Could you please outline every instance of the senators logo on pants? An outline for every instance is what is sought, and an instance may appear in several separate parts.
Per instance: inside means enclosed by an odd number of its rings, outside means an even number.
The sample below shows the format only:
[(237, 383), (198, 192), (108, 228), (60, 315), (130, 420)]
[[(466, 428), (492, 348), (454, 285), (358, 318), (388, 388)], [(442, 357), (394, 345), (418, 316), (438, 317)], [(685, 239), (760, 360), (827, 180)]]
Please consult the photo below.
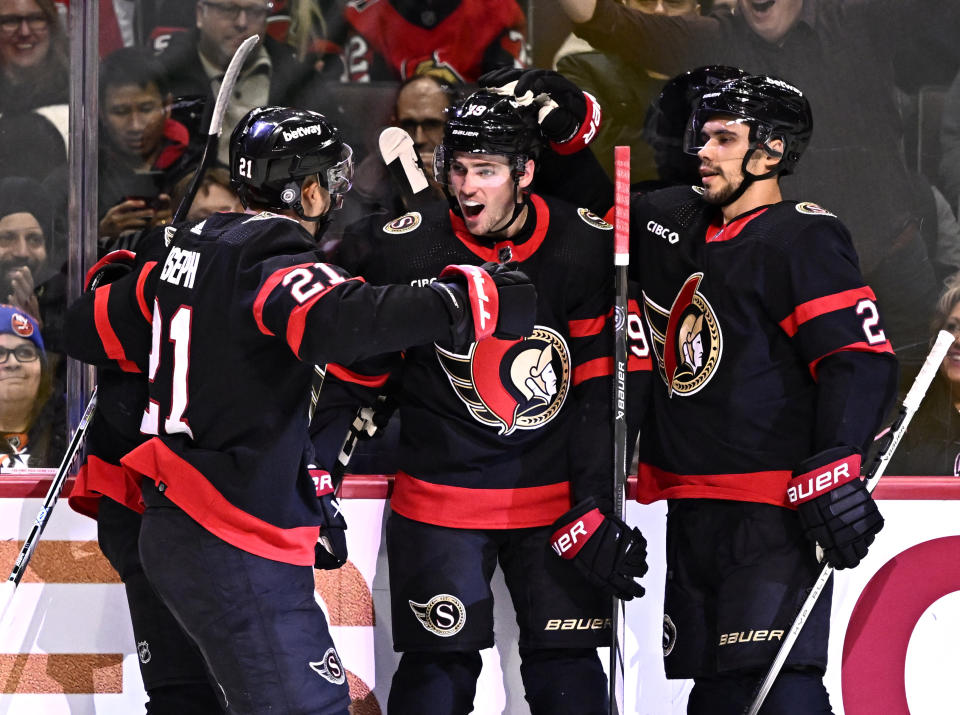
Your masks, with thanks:
[(706, 385), (715, 373), (722, 354), (722, 334), (713, 309), (703, 294), (697, 291), (704, 273), (695, 273), (686, 280), (669, 309), (660, 306), (644, 294), (644, 312), (651, 333), (654, 350), (658, 361), (660, 374), (671, 396), (675, 394), (682, 396), (694, 394)]
[(412, 611), (423, 627), (430, 632), (442, 637), (449, 637), (454, 635), (462, 629), (466, 621), (466, 611), (462, 602), (454, 596), (449, 594), (438, 594), (424, 604), (408, 601)]
[(539, 428), (553, 419), (562, 407), (570, 387), (570, 352), (563, 337), (548, 327), (536, 326), (530, 337), (518, 340), (486, 339), (472, 345), (467, 355), (461, 355), (436, 347), (438, 358), (454, 390), (477, 421), (496, 428), (501, 436), (518, 430), (530, 430)]

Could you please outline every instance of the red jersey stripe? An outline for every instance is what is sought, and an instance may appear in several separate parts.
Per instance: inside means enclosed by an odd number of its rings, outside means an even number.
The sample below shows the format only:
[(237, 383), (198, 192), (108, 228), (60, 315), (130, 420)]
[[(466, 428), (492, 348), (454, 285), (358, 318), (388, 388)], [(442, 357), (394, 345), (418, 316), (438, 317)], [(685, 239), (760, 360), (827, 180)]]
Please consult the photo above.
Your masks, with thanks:
[(380, 387), (387, 383), (390, 374), (374, 375), (365, 375), (354, 372), (334, 363), (329, 363), (326, 368), (329, 373), (335, 377), (343, 381), (352, 383), (367, 387)]
[(815, 381), (817, 378), (816, 371), (820, 362), (831, 355), (841, 352), (848, 351), (852, 351), (878, 353), (894, 353), (891, 343), (888, 341), (875, 345), (871, 345), (862, 341), (857, 343), (853, 343), (828, 353), (818, 358), (809, 364), (810, 373)]
[(207, 530), (221, 539), (249, 553), (280, 562), (311, 567), (314, 563), (314, 548), (319, 535), (319, 526), (306, 526), (282, 528), (262, 520), (233, 505), (191, 464), (171, 450), (158, 438), (154, 437), (136, 448), (122, 458), (121, 462), (133, 478), (145, 477), (166, 485), (164, 495)]
[(401, 471), (397, 473), (391, 498), (391, 508), (403, 516), (416, 521), (454, 528), (494, 529), (523, 528), (550, 525), (571, 507), (571, 495), (569, 482), (561, 482), (542, 486), (507, 489), (479, 489), (450, 486), (423, 481)]
[(802, 324), (821, 315), (855, 305), (858, 301), (863, 299), (876, 300), (875, 294), (869, 286), (862, 287), (848, 290), (822, 297), (803, 303), (796, 307), (793, 313), (779, 323), (782, 329), (791, 337), (795, 335)]
[(141, 313), (148, 324), (152, 323), (152, 311), (146, 299), (144, 289), (146, 281), (150, 273), (157, 265), (156, 260), (145, 263), (138, 277), (136, 288), (136, 298)]
[(661, 499), (692, 498), (721, 499), (762, 503), (792, 508), (787, 499), (787, 485), (792, 477), (791, 470), (775, 470), (745, 473), (693, 475), (680, 475), (640, 462), (638, 470), (636, 500), (641, 503), (648, 504)]

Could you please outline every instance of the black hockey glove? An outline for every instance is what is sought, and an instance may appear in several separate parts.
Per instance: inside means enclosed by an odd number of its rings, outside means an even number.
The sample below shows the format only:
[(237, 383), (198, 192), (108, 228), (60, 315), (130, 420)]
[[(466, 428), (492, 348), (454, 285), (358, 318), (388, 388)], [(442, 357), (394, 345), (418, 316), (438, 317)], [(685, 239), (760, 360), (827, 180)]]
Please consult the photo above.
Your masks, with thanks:
[(590, 583), (623, 600), (644, 596), (645, 589), (635, 581), (648, 571), (646, 560), (646, 541), (637, 527), (631, 528), (616, 516), (602, 514), (593, 498), (586, 498), (552, 524), (555, 530), (550, 539), (552, 548), (560, 557), (571, 561)]
[(804, 461), (798, 468), (788, 486), (788, 501), (796, 506), (805, 535), (821, 547), (824, 560), (835, 569), (853, 568), (858, 565), (884, 524), (883, 518), (860, 476), (860, 456), (843, 447), (827, 450)]
[(111, 283), (129, 273), (133, 268), (136, 257), (133, 252), (126, 250), (117, 250), (109, 253), (94, 264), (88, 271), (85, 278), (84, 291), (91, 291), (102, 285)]
[(348, 558), (348, 553), (345, 535), (346, 523), (341, 511), (339, 499), (335, 497), (335, 489), (329, 472), (311, 467), (309, 473), (314, 482), (320, 510), (323, 515), (323, 522), (315, 548), (315, 569), (330, 570), (339, 568), (345, 564)]
[(479, 267), (468, 265), (450, 265), (443, 270), (438, 279), (428, 285), (444, 299), (453, 321), (451, 328), (451, 346), (461, 349), (476, 341), (492, 336), (504, 339), (514, 339), (532, 334), (536, 312), (536, 290), (528, 277), (513, 264), (504, 265), (488, 262)]
[(503, 68), (483, 74), (478, 81), (481, 86), (489, 87), (502, 94), (512, 94), (521, 106), (536, 105), (542, 134), (552, 142), (552, 148), (559, 153), (572, 153), (586, 146), (595, 136), (601, 121), (600, 106), (592, 96), (588, 95), (564, 76), (554, 71), (538, 69), (524, 70), (512, 68)]

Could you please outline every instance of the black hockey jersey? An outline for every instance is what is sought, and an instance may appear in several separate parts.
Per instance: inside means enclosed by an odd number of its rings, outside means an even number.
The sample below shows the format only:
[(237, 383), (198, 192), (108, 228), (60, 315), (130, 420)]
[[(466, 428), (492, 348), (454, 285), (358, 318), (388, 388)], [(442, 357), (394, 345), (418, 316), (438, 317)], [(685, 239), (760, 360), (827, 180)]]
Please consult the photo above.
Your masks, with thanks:
[(308, 410), (313, 364), (331, 360), (350, 361), (449, 336), (451, 319), (442, 300), (431, 289), (402, 286), (373, 287), (322, 261), (308, 233), (295, 221), (268, 213), (254, 214), (218, 214), (198, 224), (167, 228), (168, 249), (161, 260), (81, 298), (71, 311), (73, 355), (89, 363), (145, 367), (150, 386), (140, 431), (154, 436), (122, 458), (126, 471), (163, 485), (165, 495), (212, 533), (238, 547), (266, 558), (302, 565), (314, 564), (314, 548), (322, 518), (310, 468), (313, 454), (308, 433)]
[[(534, 194), (527, 199), (531, 210), (523, 228), (513, 240), (483, 241), (471, 235), (445, 202), (437, 202), (421, 212), (408, 213), (382, 226), (371, 245), (363, 240), (370, 231), (346, 236), (340, 250), (344, 264), (373, 283), (425, 284), (446, 264), (508, 260), (516, 262), (538, 288), (538, 309), (534, 332), (528, 339), (510, 341), (489, 338), (459, 351), (441, 344), (408, 349), (394, 375), (399, 381), (400, 444), (391, 506), (395, 512), (418, 521), (459, 528), (525, 528), (550, 524), (579, 500), (590, 494), (609, 507), (612, 493), (612, 420), (611, 415), (613, 330), (610, 321), (613, 301), (612, 226), (585, 209)], [(359, 381), (362, 375), (333, 368), (334, 376)]]
[(787, 201), (757, 208), (723, 225), (720, 209), (701, 200), (699, 186), (659, 191), (634, 200), (631, 207), (631, 272), (642, 288), (643, 311), (653, 353), (652, 404), (641, 429), (637, 500), (646, 503), (662, 498), (717, 498), (786, 505), (786, 485), (794, 468), (803, 460), (827, 448), (843, 445), (864, 454), (896, 394), (896, 365), (871, 288), (864, 284), (849, 234), (837, 217), (815, 204)]

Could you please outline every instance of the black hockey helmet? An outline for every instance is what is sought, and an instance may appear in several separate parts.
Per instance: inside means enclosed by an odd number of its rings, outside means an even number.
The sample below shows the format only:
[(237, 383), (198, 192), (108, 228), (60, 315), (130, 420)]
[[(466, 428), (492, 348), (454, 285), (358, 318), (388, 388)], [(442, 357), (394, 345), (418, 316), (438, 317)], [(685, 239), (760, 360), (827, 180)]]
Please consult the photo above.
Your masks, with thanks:
[(252, 202), (277, 210), (293, 209), (302, 219), (317, 221), (323, 216), (305, 216), (301, 202), (302, 179), (315, 174), (320, 184), (330, 192), (332, 208), (340, 208), (342, 197), (352, 186), (353, 162), (351, 147), (342, 141), (339, 131), (320, 113), (307, 110), (270, 106), (254, 108), (239, 121), (230, 138), (230, 162), (231, 184), (246, 207)]
[[(744, 160), (744, 168), (754, 149), (761, 149), (772, 156), (782, 158), (771, 174), (789, 174), (798, 162), (812, 135), (813, 121), (810, 105), (803, 93), (791, 84), (772, 76), (754, 75), (730, 80), (703, 95), (689, 122), (683, 147), (687, 153), (697, 153), (702, 147), (701, 132), (704, 125), (713, 115), (722, 114), (744, 118), (750, 127), (750, 150)], [(780, 138), (784, 144), (784, 150), (781, 154), (770, 147), (769, 142)]]
[(690, 117), (705, 92), (713, 90), (726, 81), (747, 75), (741, 68), (723, 65), (708, 65), (687, 71), (672, 78), (663, 87), (657, 98), (650, 104), (644, 121), (643, 136), (654, 152), (654, 157), (661, 180), (672, 182), (696, 182), (698, 178), (698, 160), (691, 157), (683, 151), (684, 138)]
[(523, 175), (527, 159), (537, 160), (543, 144), (535, 109), (520, 106), (513, 96), (501, 94), (487, 89), (481, 89), (468, 96), (455, 110), (445, 123), (442, 143), (435, 150), (435, 178), (443, 185), (447, 185), (450, 162), (454, 151), (507, 156), (511, 162), (511, 170), (516, 181)]

